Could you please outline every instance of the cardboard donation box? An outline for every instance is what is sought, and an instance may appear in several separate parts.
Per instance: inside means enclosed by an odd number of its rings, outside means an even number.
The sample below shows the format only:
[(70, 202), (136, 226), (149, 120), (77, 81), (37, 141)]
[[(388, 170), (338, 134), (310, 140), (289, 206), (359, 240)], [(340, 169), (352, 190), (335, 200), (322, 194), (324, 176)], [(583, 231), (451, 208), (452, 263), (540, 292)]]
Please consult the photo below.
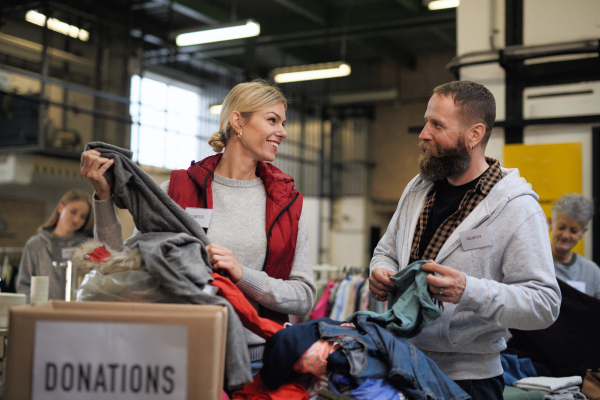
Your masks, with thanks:
[(4, 400), (25, 399), (38, 400), (101, 399), (193, 399), (220, 400), (222, 396), (227, 324), (227, 308), (220, 306), (99, 302), (72, 302), (53, 301), (32, 306), (21, 306), (11, 310), (8, 336)]

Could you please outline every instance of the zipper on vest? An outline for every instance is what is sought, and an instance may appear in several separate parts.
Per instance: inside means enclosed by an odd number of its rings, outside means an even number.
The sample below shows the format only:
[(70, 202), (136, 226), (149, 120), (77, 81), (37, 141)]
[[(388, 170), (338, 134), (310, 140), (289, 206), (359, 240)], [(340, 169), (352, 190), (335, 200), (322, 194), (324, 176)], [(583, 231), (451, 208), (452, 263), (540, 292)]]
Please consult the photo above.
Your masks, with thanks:
[(205, 205), (207, 209), (208, 207), (207, 188), (207, 185), (208, 179), (212, 173), (212, 171), (209, 171), (209, 172), (206, 176), (204, 183), (204, 185), (202, 188), (203, 194), (205, 201)]
[(273, 227), (275, 223), (280, 216), (284, 212), (295, 202), (298, 197), (300, 193), (301, 192), (298, 192), (293, 200), (284, 207), (277, 215), (273, 221), (269, 229), (267, 236), (267, 250), (264, 263), (262, 269), (263, 272), (266, 268), (267, 264), (270, 250), (270, 235)]

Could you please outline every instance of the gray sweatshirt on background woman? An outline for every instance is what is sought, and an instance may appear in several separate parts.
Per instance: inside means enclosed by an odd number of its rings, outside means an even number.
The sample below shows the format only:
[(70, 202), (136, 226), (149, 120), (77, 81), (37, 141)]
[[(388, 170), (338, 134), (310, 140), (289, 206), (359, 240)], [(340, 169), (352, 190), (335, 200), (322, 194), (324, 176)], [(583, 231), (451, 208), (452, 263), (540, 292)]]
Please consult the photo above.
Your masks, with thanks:
[[(263, 181), (259, 178), (251, 180), (234, 180), (215, 174), (212, 185), (213, 197), (213, 213), (207, 235), (211, 242), (229, 248), (243, 268), (243, 276), (236, 285), (258, 311), (260, 304), (269, 309), (282, 313), (302, 316), (309, 313), (315, 301), (316, 289), (314, 285), (307, 224), (303, 211), (299, 220), (298, 235), (294, 259), (288, 280), (270, 278), (262, 269), (267, 251), (266, 222), (266, 191)], [(95, 227), (95, 238), (116, 250), (122, 246), (122, 230), (111, 199), (101, 201), (94, 199)], [(261, 360), (264, 348), (265, 340), (246, 329), (246, 335), (251, 361)], [(167, 194), (169, 181), (161, 184), (161, 189)], [(134, 230), (134, 236), (140, 232)]]
[(31, 276), (49, 276), (49, 300), (65, 300), (66, 271), (62, 268), (57, 268), (52, 266), (52, 261), (66, 261), (72, 254), (72, 250), (83, 242), (93, 239), (82, 233), (78, 232), (68, 237), (61, 237), (57, 236), (52, 233), (53, 228), (42, 228), (40, 233), (30, 238), (26, 244), (20, 263), (16, 287), (17, 293), (26, 294), (28, 304), (30, 299)]

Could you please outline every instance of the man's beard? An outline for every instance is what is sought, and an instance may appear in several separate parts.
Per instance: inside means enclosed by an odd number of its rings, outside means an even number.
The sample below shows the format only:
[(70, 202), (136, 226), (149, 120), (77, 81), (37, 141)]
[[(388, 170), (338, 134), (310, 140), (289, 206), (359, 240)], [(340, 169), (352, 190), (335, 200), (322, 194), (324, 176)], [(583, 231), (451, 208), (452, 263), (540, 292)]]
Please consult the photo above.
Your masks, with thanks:
[(471, 163), (471, 157), (468, 151), (464, 145), (464, 139), (459, 138), (456, 147), (444, 148), (432, 142), (421, 141), (419, 146), (423, 154), (418, 158), (421, 177), (427, 180), (434, 181), (438, 181), (448, 177), (454, 176), (462, 173), (468, 169)]

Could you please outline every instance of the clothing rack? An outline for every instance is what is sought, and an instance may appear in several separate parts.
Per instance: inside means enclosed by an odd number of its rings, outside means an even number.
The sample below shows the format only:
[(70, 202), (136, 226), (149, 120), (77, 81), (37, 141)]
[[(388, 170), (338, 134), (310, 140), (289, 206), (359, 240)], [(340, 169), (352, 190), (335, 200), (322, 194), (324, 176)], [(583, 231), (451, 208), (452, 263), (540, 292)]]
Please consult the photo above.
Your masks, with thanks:
[(366, 277), (368, 274), (368, 267), (362, 267), (346, 265), (340, 266), (334, 266), (327, 264), (313, 266), (313, 272), (315, 275), (315, 282), (317, 285), (320, 284), (325, 283), (331, 280), (337, 280), (342, 279), (351, 275), (362, 275)]
[(24, 248), (18, 247), (0, 247), (0, 291), (7, 292), (15, 292), (15, 283), (17, 276), (17, 267), (23, 254)]

